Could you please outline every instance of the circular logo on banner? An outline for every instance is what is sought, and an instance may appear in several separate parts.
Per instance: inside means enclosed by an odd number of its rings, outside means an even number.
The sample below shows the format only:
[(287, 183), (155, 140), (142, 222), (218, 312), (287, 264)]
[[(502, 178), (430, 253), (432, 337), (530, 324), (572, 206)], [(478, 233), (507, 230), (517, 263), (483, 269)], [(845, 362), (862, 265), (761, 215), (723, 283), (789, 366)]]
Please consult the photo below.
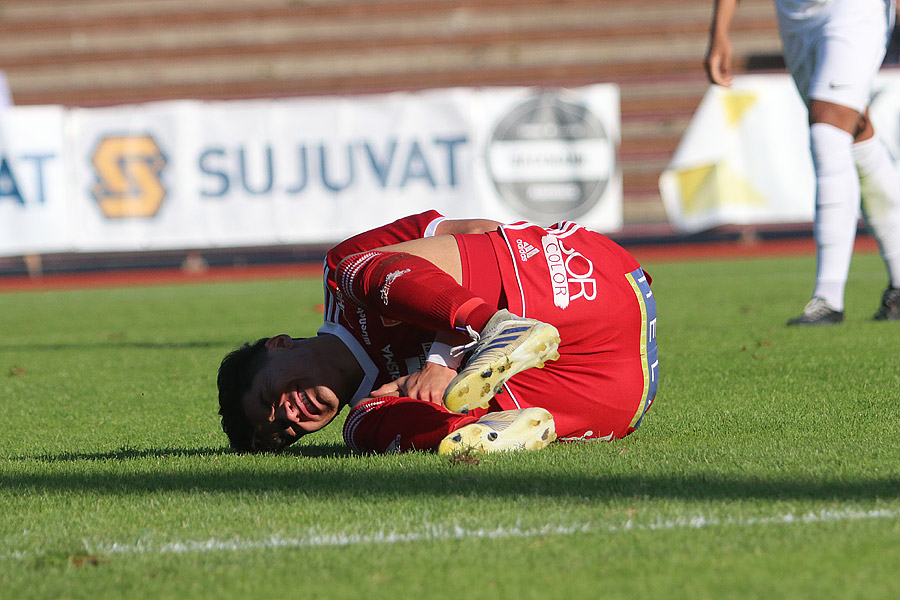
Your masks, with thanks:
[(615, 148), (600, 120), (584, 105), (555, 93), (547, 92), (533, 97), (513, 108), (496, 126), (487, 153), (488, 170), (500, 197), (526, 218), (538, 221), (574, 219), (588, 212), (598, 203), (612, 176), (615, 164)]

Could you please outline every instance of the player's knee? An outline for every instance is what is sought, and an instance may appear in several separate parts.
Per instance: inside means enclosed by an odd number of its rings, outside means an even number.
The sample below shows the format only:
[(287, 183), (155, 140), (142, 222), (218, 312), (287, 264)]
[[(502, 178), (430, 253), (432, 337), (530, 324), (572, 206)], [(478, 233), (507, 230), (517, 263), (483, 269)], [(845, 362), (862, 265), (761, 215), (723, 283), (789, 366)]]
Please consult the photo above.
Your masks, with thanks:
[(847, 106), (816, 100), (811, 100), (809, 108), (809, 119), (810, 125), (823, 124), (830, 125), (848, 133), (855, 137), (859, 129), (860, 120), (865, 116), (855, 109)]
[(868, 111), (860, 114), (857, 123), (855, 131), (853, 132), (854, 136), (854, 143), (858, 143), (872, 138), (875, 134), (874, 127), (868, 115)]

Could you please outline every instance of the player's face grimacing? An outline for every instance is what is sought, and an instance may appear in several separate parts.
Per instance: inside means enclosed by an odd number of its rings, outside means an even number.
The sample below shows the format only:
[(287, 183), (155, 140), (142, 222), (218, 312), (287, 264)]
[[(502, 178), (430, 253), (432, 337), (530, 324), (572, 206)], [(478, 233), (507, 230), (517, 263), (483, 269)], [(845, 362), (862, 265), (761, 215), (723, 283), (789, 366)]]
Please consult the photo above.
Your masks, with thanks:
[(255, 376), (248, 392), (242, 399), (242, 406), (249, 421), (256, 428), (256, 440), (261, 447), (272, 450), (279, 450), (289, 445), (304, 435), (317, 431), (332, 421), (340, 410), (340, 401), (333, 391), (319, 382), (309, 370), (308, 365), (291, 351), (294, 347), (294, 340), (287, 335), (272, 337), (266, 345), (268, 360)]

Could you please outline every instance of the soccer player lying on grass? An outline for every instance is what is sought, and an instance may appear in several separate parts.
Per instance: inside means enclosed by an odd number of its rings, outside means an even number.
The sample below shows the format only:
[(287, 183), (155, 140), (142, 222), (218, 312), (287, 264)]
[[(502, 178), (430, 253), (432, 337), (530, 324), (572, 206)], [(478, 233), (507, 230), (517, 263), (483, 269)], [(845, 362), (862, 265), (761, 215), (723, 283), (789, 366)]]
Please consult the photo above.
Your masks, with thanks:
[(317, 337), (299, 339), (283, 334), (242, 346), (223, 359), (218, 378), (221, 422), (233, 448), (243, 451), (278, 450), (330, 423), (345, 405), (351, 408), (343, 429), (344, 442), (357, 451), (437, 450), (446, 453), (468, 448), (480, 451), (541, 448), (553, 440), (613, 439), (634, 431), (655, 398), (659, 374), (656, 341), (656, 309), (649, 279), (631, 255), (606, 237), (568, 221), (546, 228), (523, 222), (506, 225), (486, 220), (449, 220), (431, 210), (352, 237), (328, 251), (325, 267), (325, 317)]

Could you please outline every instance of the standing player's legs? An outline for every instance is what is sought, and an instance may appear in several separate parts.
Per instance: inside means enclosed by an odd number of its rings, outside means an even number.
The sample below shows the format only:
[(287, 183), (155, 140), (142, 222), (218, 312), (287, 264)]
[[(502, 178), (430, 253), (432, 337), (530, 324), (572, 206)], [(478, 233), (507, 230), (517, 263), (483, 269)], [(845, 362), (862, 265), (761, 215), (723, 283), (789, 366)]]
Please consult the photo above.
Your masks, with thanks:
[[(858, 3), (840, 3), (824, 10), (803, 27), (788, 31), (782, 22), (782, 35), (786, 60), (802, 97), (809, 107), (810, 143), (816, 178), (816, 197), (814, 231), (817, 247), (816, 283), (812, 299), (799, 317), (788, 321), (789, 325), (813, 325), (837, 323), (843, 321), (844, 293), (855, 236), (860, 204), (860, 176), (857, 170), (858, 154), (872, 168), (877, 159), (871, 156), (879, 152), (854, 152), (854, 143), (864, 143), (872, 138), (873, 132), (865, 114), (874, 78), (884, 54), (887, 22), (881, 1), (863, 0)], [(876, 166), (884, 180), (891, 178), (883, 163)]]

